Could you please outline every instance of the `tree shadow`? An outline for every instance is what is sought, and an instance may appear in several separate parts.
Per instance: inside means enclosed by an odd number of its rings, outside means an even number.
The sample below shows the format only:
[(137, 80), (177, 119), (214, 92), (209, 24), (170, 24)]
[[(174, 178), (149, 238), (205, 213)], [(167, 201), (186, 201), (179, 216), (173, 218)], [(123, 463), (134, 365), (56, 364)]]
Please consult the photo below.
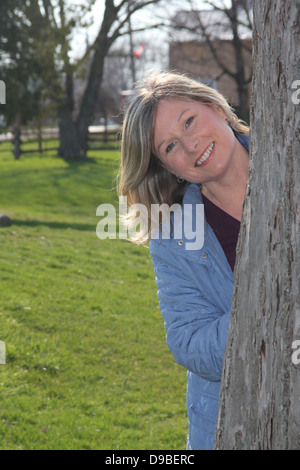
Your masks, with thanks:
[[(63, 159), (67, 164), (69, 168), (74, 168), (79, 167), (85, 164), (99, 164), (98, 160), (94, 157), (93, 157), (88, 156), (77, 159), (69, 159), (67, 158)], [(62, 160), (62, 158), (58, 156), (57, 158), (61, 160)]]
[(53, 229), (67, 229), (87, 231), (96, 231), (96, 224), (75, 223), (65, 222), (46, 221), (32, 220), (34, 219), (24, 220), (13, 219), (11, 227), (14, 225), (18, 226), (37, 227), (41, 226), (42, 227), (47, 227)]

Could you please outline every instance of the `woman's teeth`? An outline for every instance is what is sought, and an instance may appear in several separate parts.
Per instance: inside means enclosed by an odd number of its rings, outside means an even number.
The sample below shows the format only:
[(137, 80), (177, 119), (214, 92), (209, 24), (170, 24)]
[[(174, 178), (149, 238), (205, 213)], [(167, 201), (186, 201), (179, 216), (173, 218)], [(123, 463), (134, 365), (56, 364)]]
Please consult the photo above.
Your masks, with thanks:
[(205, 162), (210, 155), (214, 147), (214, 142), (212, 142), (206, 151), (200, 159), (196, 162), (196, 166), (199, 166)]

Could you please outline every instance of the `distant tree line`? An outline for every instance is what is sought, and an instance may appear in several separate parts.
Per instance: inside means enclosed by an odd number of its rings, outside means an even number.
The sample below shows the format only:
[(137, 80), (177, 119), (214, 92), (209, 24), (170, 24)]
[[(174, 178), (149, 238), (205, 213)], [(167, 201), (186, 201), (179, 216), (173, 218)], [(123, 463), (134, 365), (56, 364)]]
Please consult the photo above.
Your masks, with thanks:
[[(120, 89), (132, 88), (133, 82), (142, 70), (134, 71), (133, 56), (132, 32), (137, 37), (149, 33), (149, 23), (133, 28), (131, 19), (134, 14), (145, 10), (145, 15), (151, 18), (150, 28), (161, 27), (168, 27), (171, 32), (179, 29), (188, 31), (196, 37), (204, 38), (213, 49), (210, 33), (202, 22), (193, 0), (180, 1), (176, 0), (103, 0), (104, 6), (103, 19), (93, 42), (86, 41), (85, 50), (79, 57), (71, 58), (72, 42), (79, 27), (86, 32), (94, 20), (90, 18), (92, 9), (97, 4), (97, 0), (85, 0), (75, 5), (65, 0), (0, 0), (0, 78), (6, 85), (6, 105), (1, 107), (1, 112), (4, 116), (6, 125), (14, 132), (15, 156), (19, 155), (21, 127), (30, 123), (39, 130), (46, 119), (52, 119), (59, 128), (59, 155), (66, 159), (82, 159), (86, 156), (88, 129), (95, 118), (103, 117), (105, 122), (111, 113), (117, 116), (120, 112)], [(244, 110), (247, 90), (251, 77), (245, 76), (239, 31), (238, 9), (244, 9), (249, 20), (246, 25), (251, 27), (249, 11), (252, 3), (247, 0), (232, 0), (230, 7), (225, 7), (222, 1), (203, 1), (203, 6), (222, 11), (231, 26), (236, 63), (236, 70), (229, 70), (225, 63), (223, 73), (230, 74), (236, 81), (240, 99), (240, 109)], [(170, 13), (167, 9), (171, 4), (179, 9), (187, 8), (193, 16), (193, 22), (181, 25), (170, 21)], [(151, 68), (151, 53), (154, 63), (160, 62), (165, 69), (168, 64), (163, 63), (161, 51), (163, 45), (155, 43), (156, 37), (152, 34), (149, 49), (146, 46), (147, 66)], [(145, 9), (152, 6), (156, 8), (152, 18)], [(220, 65), (222, 61), (217, 51), (213, 51), (214, 58)], [(143, 59), (138, 59), (140, 65)]]
[[(1, 109), (7, 125), (13, 129), (15, 140), (19, 139), (21, 126), (35, 120), (37, 124), (46, 116), (51, 115), (57, 119), (59, 130), (59, 155), (64, 158), (73, 159), (81, 159), (85, 157), (85, 152), (88, 128), (93, 119), (104, 71), (104, 60), (116, 39), (128, 33), (128, 21), (133, 14), (149, 5), (157, 4), (162, 0), (148, 0), (140, 1), (130, 0), (118, 2), (111, 0), (105, 0), (103, 19), (93, 44), (87, 44), (86, 50), (82, 57), (72, 61), (70, 57), (71, 43), (76, 26), (87, 27), (85, 20), (96, 0), (83, 1), (81, 4), (73, 5), (65, 0), (2, 0), (0, 6), (0, 54), (1, 78), (6, 84), (7, 105)], [(84, 64), (88, 64), (87, 76), (83, 86), (80, 103), (75, 113), (75, 102), (74, 85), (75, 75)]]

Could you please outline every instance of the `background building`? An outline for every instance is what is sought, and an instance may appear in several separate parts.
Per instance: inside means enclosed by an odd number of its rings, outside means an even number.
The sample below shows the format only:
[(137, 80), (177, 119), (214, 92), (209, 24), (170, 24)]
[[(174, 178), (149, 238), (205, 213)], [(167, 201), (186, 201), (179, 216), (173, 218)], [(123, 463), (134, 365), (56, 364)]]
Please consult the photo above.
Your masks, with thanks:
[(218, 10), (188, 11), (179, 11), (173, 19), (173, 34), (170, 42), (169, 55), (169, 66), (171, 70), (183, 71), (193, 75), (197, 79), (211, 86), (224, 94), (227, 99), (243, 119), (248, 120), (249, 111), (252, 71), (252, 45), (251, 10), (240, 7), (234, 12)]

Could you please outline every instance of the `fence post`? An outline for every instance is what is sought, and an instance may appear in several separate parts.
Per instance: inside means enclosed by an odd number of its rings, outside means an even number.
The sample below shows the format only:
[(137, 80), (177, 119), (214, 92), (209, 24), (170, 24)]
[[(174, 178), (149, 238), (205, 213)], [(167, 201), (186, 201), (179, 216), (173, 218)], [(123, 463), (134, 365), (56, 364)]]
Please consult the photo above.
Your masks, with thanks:
[(20, 157), (21, 153), (21, 147), (20, 149), (21, 141), (21, 130), (19, 126), (17, 125), (16, 125), (13, 130), (13, 139), (14, 149), (13, 154), (14, 152), (14, 157), (17, 161)]

